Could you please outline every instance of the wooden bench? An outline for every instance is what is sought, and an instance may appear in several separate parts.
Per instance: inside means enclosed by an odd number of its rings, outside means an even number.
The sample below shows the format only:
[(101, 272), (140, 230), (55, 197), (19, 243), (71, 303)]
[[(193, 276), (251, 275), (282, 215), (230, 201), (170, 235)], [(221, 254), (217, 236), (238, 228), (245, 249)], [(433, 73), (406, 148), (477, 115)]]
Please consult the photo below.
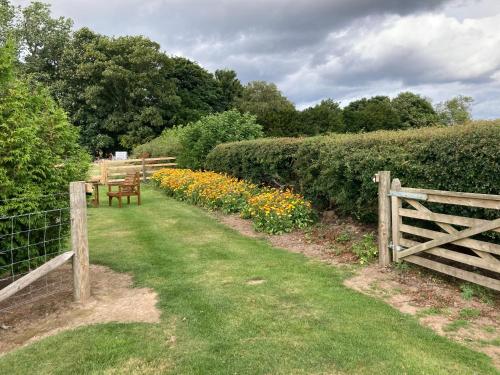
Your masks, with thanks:
[[(130, 204), (130, 196), (137, 196), (137, 202), (139, 206), (141, 204), (140, 189), (140, 176), (139, 172), (133, 172), (127, 174), (124, 181), (120, 182), (108, 183), (108, 190), (107, 194), (109, 199), (109, 206), (111, 206), (113, 197), (116, 197), (118, 200), (120, 209), (122, 206), (122, 197), (127, 197), (127, 204)], [(118, 191), (113, 191), (112, 186), (118, 186)]]

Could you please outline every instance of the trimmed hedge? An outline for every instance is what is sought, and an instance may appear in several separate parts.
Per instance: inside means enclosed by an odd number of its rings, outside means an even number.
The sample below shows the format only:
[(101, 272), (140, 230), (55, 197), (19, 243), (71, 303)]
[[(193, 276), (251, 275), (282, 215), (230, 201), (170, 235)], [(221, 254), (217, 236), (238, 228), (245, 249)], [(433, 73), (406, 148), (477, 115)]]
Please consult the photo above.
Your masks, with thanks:
[(226, 144), (217, 147), (208, 155), (206, 168), (255, 181), (269, 182), (269, 175), (279, 176), (280, 181), (288, 184), (321, 207), (334, 207), (344, 214), (352, 215), (364, 221), (375, 221), (377, 209), (377, 185), (372, 182), (373, 174), (380, 170), (391, 170), (393, 177), (399, 178), (404, 186), (456, 191), (500, 194), (500, 121), (476, 121), (465, 125), (449, 127), (436, 127), (403, 131), (384, 131), (352, 135), (345, 134), (292, 140), (288, 139), (274, 139)]
[(223, 172), (239, 178), (248, 180), (257, 183), (262, 183), (267, 185), (290, 186), (297, 180), (294, 167), (297, 151), (305, 138), (264, 138), (256, 140), (226, 143), (216, 146), (208, 155), (205, 165), (207, 169)]

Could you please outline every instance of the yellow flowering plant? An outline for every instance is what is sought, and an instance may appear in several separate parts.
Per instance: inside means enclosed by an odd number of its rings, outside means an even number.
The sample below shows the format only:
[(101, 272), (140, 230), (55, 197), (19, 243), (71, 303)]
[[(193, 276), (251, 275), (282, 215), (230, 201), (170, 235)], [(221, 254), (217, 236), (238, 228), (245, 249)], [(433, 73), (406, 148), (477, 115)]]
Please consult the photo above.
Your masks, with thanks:
[(213, 172), (202, 172), (185, 169), (169, 169), (161, 169), (153, 174), (152, 179), (161, 189), (174, 198), (211, 209), (219, 209), (226, 213), (240, 212), (243, 217), (252, 219), (257, 230), (275, 234), (289, 232), (295, 228), (303, 228), (312, 222), (312, 212), (311, 204), (300, 195), (296, 194), (289, 190), (281, 190), (270, 188), (259, 188), (254, 184), (229, 176)]

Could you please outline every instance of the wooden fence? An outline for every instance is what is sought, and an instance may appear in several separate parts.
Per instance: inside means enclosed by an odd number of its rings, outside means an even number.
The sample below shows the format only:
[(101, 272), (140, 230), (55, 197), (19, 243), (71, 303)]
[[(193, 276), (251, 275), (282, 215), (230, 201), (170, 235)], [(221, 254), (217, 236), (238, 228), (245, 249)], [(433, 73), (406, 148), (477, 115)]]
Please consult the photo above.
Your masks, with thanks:
[(167, 167), (173, 167), (177, 165), (175, 162), (176, 157), (160, 157), (156, 158), (135, 159), (121, 160), (100, 160), (100, 175), (99, 180), (101, 184), (106, 184), (109, 182), (115, 182), (122, 181), (125, 175), (130, 172), (139, 172), (143, 181), (149, 179), (151, 174), (156, 170)]
[[(87, 232), (87, 206), (85, 190), (85, 182), (72, 182), (70, 185), (70, 221), (71, 243), (71, 250), (61, 253), (29, 272), (18, 278), (15, 277), (14, 271), (12, 271), (13, 281), (6, 286), (0, 289), (0, 302), (4, 301), (15, 295), (21, 291), (64, 264), (68, 261), (72, 259), (73, 267), (73, 289), (75, 302), (86, 303), (90, 296), (89, 255)], [(32, 230), (46, 230), (46, 228), (36, 228)], [(26, 231), (11, 234), (18, 235)], [(38, 212), (32, 215), (43, 214)], [(35, 246), (36, 244), (27, 246)]]
[[(412, 263), (493, 289), (500, 291), (500, 246), (494, 236), (483, 236), (477, 240), (477, 235), (487, 233), (500, 233), (500, 217), (490, 220), (432, 212), (424, 203), (439, 203), (444, 206), (450, 205), (472, 207), (500, 212), (500, 195), (496, 195), (456, 192), (402, 187), (399, 179), (390, 180), (390, 171), (378, 172), (376, 179), (379, 185), (379, 260), (381, 265), (387, 265), (391, 260), (390, 254), (392, 250), (392, 261), (403, 260)], [(429, 226), (422, 223), (434, 223)]]

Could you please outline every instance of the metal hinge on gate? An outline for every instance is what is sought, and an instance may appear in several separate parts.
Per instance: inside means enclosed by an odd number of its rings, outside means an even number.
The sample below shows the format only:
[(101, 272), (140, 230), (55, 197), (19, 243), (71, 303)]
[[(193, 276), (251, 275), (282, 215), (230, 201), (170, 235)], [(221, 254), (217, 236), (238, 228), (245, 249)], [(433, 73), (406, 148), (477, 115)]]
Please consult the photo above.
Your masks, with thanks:
[(399, 252), (400, 251), (404, 250), (405, 248), (401, 246), (397, 245), (399, 246), (395, 247), (392, 241), (391, 241), (388, 246), (390, 249), (394, 251), (395, 250)]

